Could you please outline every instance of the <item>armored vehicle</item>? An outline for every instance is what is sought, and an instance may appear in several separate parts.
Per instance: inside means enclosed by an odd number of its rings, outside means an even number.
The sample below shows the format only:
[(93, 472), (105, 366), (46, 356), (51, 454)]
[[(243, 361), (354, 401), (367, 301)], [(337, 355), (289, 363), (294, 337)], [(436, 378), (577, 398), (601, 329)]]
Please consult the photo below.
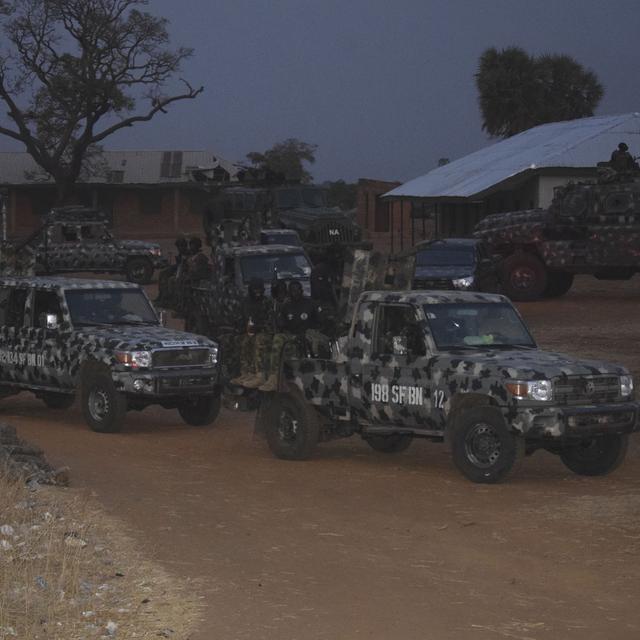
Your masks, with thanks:
[(89, 272), (123, 274), (130, 282), (147, 283), (151, 281), (155, 269), (163, 268), (167, 263), (158, 244), (133, 240), (121, 240), (114, 238), (108, 227), (108, 221), (102, 213), (96, 210), (79, 207), (66, 207), (52, 210), (46, 218), (42, 227), (25, 242), (35, 253), (35, 267), (38, 274), (53, 274), (75, 272)]
[(503, 256), (503, 290), (512, 300), (533, 300), (546, 296), (559, 296), (565, 294), (572, 285), (575, 274), (591, 274), (600, 279), (628, 279), (640, 269), (640, 174), (612, 174), (593, 183), (577, 183), (557, 188), (553, 201), (548, 210), (538, 209), (486, 216), (476, 227), (474, 236), (485, 241), (492, 252)]
[(463, 290), (493, 292), (499, 292), (499, 264), (491, 258), (484, 243), (478, 240), (462, 238), (449, 238), (440, 240), (422, 242), (415, 246), (415, 267), (412, 289), (426, 289)]
[(1, 277), (0, 282), (0, 393), (5, 396), (25, 390), (31, 391), (53, 409), (67, 409), (79, 395), (86, 423), (95, 431), (114, 432), (121, 429), (127, 409), (141, 410), (153, 403), (166, 408), (177, 408), (185, 423), (196, 426), (212, 424), (220, 408), (218, 345), (210, 339), (163, 327), (142, 288), (134, 284), (123, 282), (46, 277)]
[(539, 350), (517, 311), (504, 295), (466, 292), (366, 292), (360, 296), (348, 334), (334, 344), (332, 353), (307, 353), (302, 357), (283, 361), (278, 390), (260, 408), (258, 426), (265, 431), (270, 448), (277, 457), (300, 460), (311, 456), (318, 442), (359, 434), (374, 450), (390, 453), (403, 451), (416, 436), (444, 443), (451, 449), (454, 464), (472, 482), (493, 483), (505, 479), (522, 456), (543, 448), (560, 456), (567, 468), (580, 475), (603, 475), (615, 469), (626, 455), (628, 434), (638, 429), (638, 403), (634, 402), (632, 377), (624, 367), (599, 361), (584, 360)]

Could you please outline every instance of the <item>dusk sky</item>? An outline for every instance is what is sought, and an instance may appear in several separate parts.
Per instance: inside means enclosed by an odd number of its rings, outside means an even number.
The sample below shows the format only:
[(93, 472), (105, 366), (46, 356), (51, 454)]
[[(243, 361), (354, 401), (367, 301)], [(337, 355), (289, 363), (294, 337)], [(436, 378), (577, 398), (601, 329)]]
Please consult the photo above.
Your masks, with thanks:
[(205, 85), (205, 92), (195, 100), (171, 105), (169, 113), (106, 140), (106, 148), (209, 149), (232, 161), (242, 161), (247, 151), (262, 151), (285, 138), (295, 137), (318, 145), (317, 161), (310, 169), (316, 181), (341, 178), (350, 181), (360, 177), (407, 180), (435, 167), (440, 157), (458, 158), (491, 142), (482, 131), (474, 78), (479, 56), (488, 47), (520, 46), (530, 53), (567, 53), (595, 72), (606, 90), (596, 114), (613, 114), (640, 111), (640, 1), (628, 0), (605, 2), (601, 0), (399, 0), (393, 3), (379, 0), (223, 0), (150, 0), (148, 11), (169, 18), (173, 44), (194, 47), (195, 55), (185, 64), (182, 76), (195, 86)]

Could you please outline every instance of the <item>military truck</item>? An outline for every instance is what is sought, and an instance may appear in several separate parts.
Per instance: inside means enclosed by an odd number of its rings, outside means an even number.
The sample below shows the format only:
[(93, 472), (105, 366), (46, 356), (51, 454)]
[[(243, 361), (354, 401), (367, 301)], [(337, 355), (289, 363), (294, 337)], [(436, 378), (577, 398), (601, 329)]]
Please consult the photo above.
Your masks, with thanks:
[(564, 295), (571, 288), (575, 274), (591, 274), (599, 279), (622, 280), (631, 278), (640, 268), (640, 173), (613, 174), (609, 171), (599, 181), (573, 183), (557, 188), (549, 210), (538, 209), (491, 215), (479, 221), (473, 236), (486, 241), (492, 253), (504, 257), (502, 285), (504, 292), (513, 300), (525, 301)]
[(78, 395), (85, 420), (91, 429), (100, 432), (120, 431), (127, 410), (141, 410), (150, 405), (157, 404), (167, 409), (176, 408), (186, 424), (197, 426), (209, 425), (216, 419), (220, 406), (218, 343), (201, 336), (168, 329), (163, 326), (142, 288), (133, 283), (53, 277), (0, 277), (0, 395), (5, 396), (30, 390), (51, 409), (68, 409)]
[(151, 281), (155, 270), (165, 267), (169, 262), (163, 257), (159, 244), (144, 241), (116, 239), (110, 231), (106, 217), (98, 210), (81, 207), (54, 208), (46, 217), (42, 226), (21, 245), (23, 250), (28, 248), (35, 253), (35, 270), (38, 275), (47, 275), (74, 272), (86, 272), (124, 274), (128, 281), (143, 284)]
[(297, 280), (301, 282), (305, 296), (310, 296), (310, 284), (311, 264), (304, 250), (298, 246), (269, 244), (267, 245), (242, 245), (217, 248), (214, 258), (215, 262), (211, 281), (202, 281), (190, 288), (188, 309), (185, 315), (185, 327), (190, 330), (216, 337), (219, 327), (225, 327), (225, 333), (235, 319), (229, 315), (232, 301), (224, 301), (229, 297), (233, 297), (237, 303), (247, 294), (249, 282), (253, 278), (259, 278), (268, 287), (273, 280)]
[(284, 459), (310, 458), (319, 442), (359, 434), (374, 450), (392, 454), (406, 449), (416, 437), (447, 444), (457, 468), (472, 482), (495, 483), (505, 479), (523, 456), (542, 448), (557, 454), (570, 470), (580, 475), (602, 475), (613, 471), (625, 457), (629, 433), (638, 431), (638, 404), (634, 399), (632, 375), (622, 366), (540, 351), (519, 314), (506, 297), (497, 294), (435, 291), (387, 292), (363, 292), (355, 308), (349, 333), (335, 343), (330, 352), (310, 353), (283, 363), (278, 390), (261, 404), (257, 426), (264, 431), (273, 454)]

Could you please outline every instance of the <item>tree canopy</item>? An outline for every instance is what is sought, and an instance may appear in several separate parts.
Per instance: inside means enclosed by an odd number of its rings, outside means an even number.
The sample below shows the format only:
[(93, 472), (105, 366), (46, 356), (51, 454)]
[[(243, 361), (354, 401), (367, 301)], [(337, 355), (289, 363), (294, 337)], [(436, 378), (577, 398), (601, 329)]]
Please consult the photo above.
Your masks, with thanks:
[(304, 166), (305, 162), (311, 164), (315, 163), (315, 153), (317, 149), (317, 145), (301, 141), (295, 138), (289, 138), (275, 145), (264, 152), (249, 152), (246, 157), (254, 166), (261, 170), (283, 175), (285, 179), (298, 181), (309, 184), (312, 180), (312, 176)]
[(522, 48), (510, 47), (500, 51), (491, 47), (481, 54), (476, 80), (483, 123), (481, 127), (491, 135), (506, 138), (540, 124), (591, 116), (605, 93), (594, 72), (585, 68), (570, 56), (548, 54), (537, 57), (528, 55)]
[(0, 133), (22, 143), (38, 165), (55, 180), (61, 203), (69, 196), (88, 156), (107, 137), (122, 129), (151, 119), (175, 101), (195, 98), (204, 88), (195, 89), (185, 82), (182, 92), (165, 93), (167, 84), (180, 69), (181, 63), (192, 55), (192, 49), (181, 47), (170, 49), (167, 19), (153, 16), (142, 10), (149, 0), (19, 0), (0, 18), (6, 35), (4, 49), (0, 54), (0, 98), (7, 107), (6, 116), (0, 122)]

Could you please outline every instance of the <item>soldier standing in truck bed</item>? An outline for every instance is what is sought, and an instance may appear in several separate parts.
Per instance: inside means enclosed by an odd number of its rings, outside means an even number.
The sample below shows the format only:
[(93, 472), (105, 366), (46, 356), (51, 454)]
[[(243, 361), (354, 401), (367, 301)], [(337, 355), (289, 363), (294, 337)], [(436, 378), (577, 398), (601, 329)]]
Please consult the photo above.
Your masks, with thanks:
[(280, 315), (275, 322), (279, 332), (273, 337), (269, 362), (269, 376), (266, 382), (260, 386), (258, 390), (268, 392), (277, 390), (278, 375), (282, 358), (294, 357), (296, 353), (303, 350), (306, 339), (306, 331), (315, 327), (316, 319), (316, 311), (314, 303), (309, 299), (304, 297), (302, 285), (299, 281), (294, 280), (289, 283), (289, 298), (282, 306)]
[(256, 388), (265, 382), (264, 372), (266, 365), (266, 360), (273, 337), (272, 329), (273, 325), (272, 310), (272, 303), (264, 296), (264, 282), (258, 278), (252, 278), (248, 287), (248, 295), (242, 306), (241, 323), (243, 333), (238, 342), (238, 346), (240, 354), (240, 375), (230, 382), (249, 388)]

